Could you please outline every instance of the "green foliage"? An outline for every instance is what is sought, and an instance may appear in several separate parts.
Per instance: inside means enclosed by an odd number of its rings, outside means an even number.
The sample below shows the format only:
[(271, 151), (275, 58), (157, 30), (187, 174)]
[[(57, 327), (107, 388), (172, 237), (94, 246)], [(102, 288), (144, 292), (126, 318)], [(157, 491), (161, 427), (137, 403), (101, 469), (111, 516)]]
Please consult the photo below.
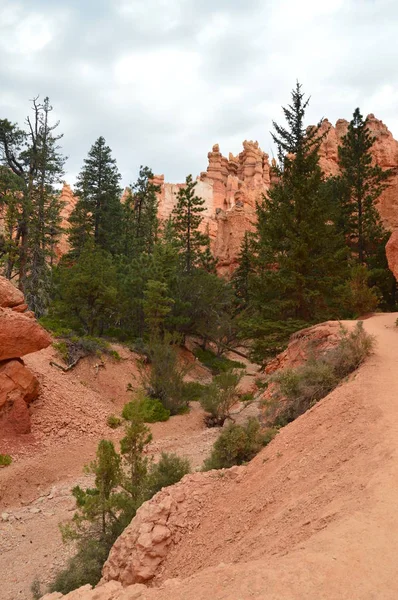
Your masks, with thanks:
[(5, 226), (2, 234), (4, 271), (6, 278), (18, 277), (19, 286), (24, 292), (29, 307), (40, 317), (46, 312), (50, 301), (51, 279), (51, 266), (55, 255), (54, 248), (60, 229), (60, 213), (62, 205), (56, 189), (62, 180), (65, 159), (61, 153), (58, 143), (62, 136), (55, 133), (59, 123), (52, 123), (51, 114), (53, 109), (47, 96), (41, 103), (37, 97), (32, 100), (32, 114), (25, 120), (26, 128), (22, 129), (5, 119), (0, 121), (0, 146), (1, 162), (5, 168), (0, 170), (0, 194), (3, 189), (2, 200)]
[(64, 541), (72, 540), (76, 542), (76, 554), (68, 563), (67, 567), (57, 575), (50, 588), (50, 592), (57, 591), (65, 594), (88, 583), (95, 587), (101, 576), (102, 567), (115, 540), (129, 523), (142, 503), (162, 488), (177, 482), (189, 471), (189, 462), (174, 455), (163, 454), (158, 464), (153, 464), (144, 453), (152, 438), (148, 427), (143, 423), (138, 402), (126, 404), (122, 415), (126, 419), (125, 428), (125, 435), (121, 441), (121, 454), (116, 453), (112, 442), (102, 440), (98, 447), (96, 460), (87, 467), (86, 471), (95, 474), (95, 487), (84, 490), (78, 486), (72, 491), (76, 500), (77, 510), (71, 523), (61, 527)]
[(203, 470), (208, 471), (214, 469), (218, 469), (229, 468), (235, 465), (240, 465), (251, 460), (260, 450), (263, 446), (270, 442), (276, 433), (276, 430), (269, 430), (263, 435), (260, 430), (260, 425), (257, 419), (252, 418), (248, 420), (245, 426), (233, 424), (224, 429), (214, 445), (211, 455), (204, 463)]
[(178, 357), (176, 348), (168, 337), (164, 340), (155, 339), (150, 343), (148, 352), (150, 363), (150, 367), (148, 370), (145, 365), (141, 369), (141, 377), (144, 388), (149, 397), (160, 400), (165, 409), (169, 410), (171, 415), (179, 414), (187, 409), (188, 403), (185, 394), (185, 384), (183, 379), (188, 369), (178, 366)]
[(205, 210), (204, 205), (205, 201), (194, 194), (197, 182), (192, 180), (192, 175), (186, 176), (186, 185), (178, 190), (177, 202), (172, 214), (172, 219), (173, 227), (180, 245), (183, 258), (184, 269), (186, 273), (190, 273), (194, 267), (200, 266), (201, 254), (202, 248), (206, 246), (207, 242), (207, 237), (199, 231), (199, 227), (203, 219), (202, 214)]
[(210, 416), (205, 420), (209, 426), (213, 426), (222, 425), (228, 416), (233, 405), (237, 402), (238, 396), (237, 387), (242, 377), (242, 373), (237, 371), (225, 371), (214, 377), (212, 382), (205, 390), (200, 400), (202, 407)]
[(84, 161), (84, 165), (78, 176), (75, 191), (78, 198), (77, 204), (70, 217), (70, 223), (69, 240), (72, 248), (71, 255), (77, 258), (91, 240), (98, 247), (113, 254), (118, 251), (120, 244), (120, 225), (122, 217), (122, 208), (120, 198), (121, 194), (120, 181), (121, 177), (116, 166), (116, 160), (112, 157), (111, 150), (106, 144), (105, 139), (101, 136), (96, 141), (89, 151), (88, 156)]
[(70, 335), (74, 332), (67, 324), (66, 322), (61, 319), (54, 317), (44, 316), (39, 319), (40, 326), (41, 325), (55, 337), (65, 337)]
[(66, 567), (58, 573), (49, 588), (49, 592), (58, 592), (66, 594), (84, 585), (89, 584), (94, 587), (100, 580), (103, 565), (107, 558), (112, 544), (109, 542), (100, 541), (94, 538), (86, 537), (79, 543), (77, 552), (68, 562)]
[(378, 289), (369, 285), (370, 274), (366, 267), (358, 264), (357, 266), (352, 268), (350, 278), (338, 291), (341, 300), (341, 304), (345, 311), (345, 316), (357, 318), (372, 312), (377, 308), (381, 300), (381, 295)]
[(115, 415), (109, 415), (107, 419), (107, 424), (111, 429), (115, 429), (119, 428), (122, 424), (122, 419), (119, 417)]
[(140, 166), (138, 181), (131, 186), (127, 193), (123, 207), (122, 232), (122, 252), (126, 257), (131, 258), (136, 257), (145, 252), (151, 254), (157, 238), (159, 224), (157, 214), (157, 209), (158, 205), (157, 194), (161, 188), (153, 183), (153, 172), (147, 167)]
[(6, 454), (0, 454), (0, 467), (2, 467), (9, 466), (12, 462), (12, 458), (10, 455)]
[(285, 128), (275, 123), (273, 137), (278, 149), (279, 164), (274, 167), (275, 183), (257, 206), (257, 220), (252, 249), (254, 273), (247, 277), (249, 284), (250, 304), (240, 319), (242, 336), (255, 340), (254, 355), (259, 357), (280, 351), (291, 333), (309, 323), (330, 318), (339, 307), (335, 288), (344, 281), (346, 261), (346, 250), (343, 236), (336, 226), (334, 218), (335, 210), (333, 204), (324, 192), (322, 171), (319, 165), (319, 149), (322, 139), (318, 126), (307, 129), (304, 122), (308, 102), (298, 84), (292, 92), (292, 103), (283, 109), (287, 124)]
[(164, 408), (163, 404), (158, 400), (154, 398), (149, 398), (143, 395), (135, 400), (125, 405), (122, 414), (124, 419), (131, 419), (131, 415), (137, 410), (140, 417), (144, 423), (150, 423), (167, 421), (170, 416), (170, 411)]
[(95, 356), (99, 357), (103, 354), (107, 354), (117, 361), (121, 361), (120, 356), (117, 351), (113, 350), (108, 342), (103, 339), (90, 336), (69, 336), (58, 342), (53, 343), (53, 347), (57, 350), (66, 364), (71, 365), (77, 360), (86, 356)]
[(169, 297), (167, 284), (163, 282), (154, 280), (149, 280), (144, 291), (143, 309), (145, 321), (148, 326), (151, 337), (161, 337), (164, 332), (164, 324), (167, 316), (171, 312), (174, 301), (173, 299)]
[[(388, 267), (384, 249), (390, 233), (384, 228), (376, 204), (382, 193), (388, 186), (393, 173), (392, 169), (383, 169), (375, 163), (372, 154), (372, 149), (376, 138), (371, 135), (368, 125), (368, 121), (363, 119), (358, 107), (354, 113), (346, 134), (342, 139), (342, 143), (338, 150), (339, 158), (340, 176), (336, 178), (335, 189), (335, 199), (340, 210), (339, 225), (345, 237), (350, 253), (351, 260), (357, 265), (365, 267), (368, 271), (368, 286), (376, 289), (372, 289), (373, 294), (386, 309), (393, 310), (396, 303), (396, 284)], [(364, 290), (365, 294), (371, 302), (371, 294)]]
[(360, 265), (369, 265), (378, 245), (383, 242), (386, 233), (374, 203), (388, 186), (388, 181), (392, 175), (392, 170), (384, 170), (379, 166), (374, 164), (371, 152), (375, 139), (369, 132), (367, 119), (365, 121), (357, 107), (349, 124), (347, 133), (342, 139), (342, 143), (339, 149), (339, 164), (341, 172), (341, 183), (342, 187), (341, 200), (342, 222), (352, 255), (356, 257)]
[(103, 334), (104, 329), (113, 322), (118, 305), (117, 278), (116, 270), (110, 255), (100, 248), (88, 246), (81, 251), (79, 259), (76, 263), (72, 264), (65, 262), (59, 267), (57, 292), (58, 298), (53, 311), (62, 318), (75, 318), (85, 333), (90, 336)]
[(238, 361), (231, 360), (224, 356), (218, 356), (210, 350), (205, 350), (201, 348), (197, 348), (194, 352), (195, 355), (202, 364), (208, 368), (209, 368), (213, 375), (217, 375), (221, 373), (224, 373), (233, 369), (244, 369), (245, 365)]
[(184, 476), (190, 472), (190, 463), (188, 459), (181, 458), (174, 454), (162, 453), (160, 459), (157, 463), (152, 464), (148, 474), (147, 485), (147, 497), (150, 498), (163, 488), (174, 484), (181, 480)]
[(208, 386), (199, 382), (195, 381), (190, 381), (188, 382), (184, 382), (184, 386), (183, 393), (185, 399), (187, 403), (194, 401), (200, 401)]
[(246, 392), (248, 393), (241, 394), (239, 397), (239, 401), (244, 403), (249, 404), (254, 400), (254, 394), (251, 392)]
[(273, 421), (274, 425), (284, 425), (302, 414), (336, 387), (342, 379), (358, 368), (371, 352), (374, 346), (374, 338), (365, 332), (362, 322), (358, 322), (353, 330), (349, 332), (342, 328), (339, 342), (335, 348), (328, 351), (318, 358), (311, 358), (303, 365), (295, 369), (284, 369), (272, 377), (271, 381), (277, 384), (277, 391), (273, 394), (276, 401), (276, 417)]
[(250, 297), (250, 288), (251, 278), (254, 271), (254, 257), (251, 245), (250, 233), (246, 231), (243, 239), (238, 257), (238, 265), (233, 275), (232, 280), (238, 308), (241, 310), (245, 308), (249, 305)]
[(54, 348), (59, 354), (65, 363), (69, 363), (69, 349), (67, 344), (64, 340), (59, 342), (54, 342), (53, 345)]

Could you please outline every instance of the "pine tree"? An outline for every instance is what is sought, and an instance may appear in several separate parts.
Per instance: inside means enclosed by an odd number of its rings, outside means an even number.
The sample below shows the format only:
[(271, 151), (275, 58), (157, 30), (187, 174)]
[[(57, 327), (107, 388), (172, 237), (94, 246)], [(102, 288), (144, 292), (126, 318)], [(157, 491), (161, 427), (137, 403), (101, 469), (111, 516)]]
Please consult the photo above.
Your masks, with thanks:
[(279, 164), (275, 168), (278, 181), (257, 206), (256, 257), (256, 276), (253, 285), (252, 308), (255, 308), (250, 325), (252, 335), (263, 337), (262, 352), (277, 350), (288, 334), (303, 325), (331, 315), (336, 285), (340, 282), (342, 259), (345, 253), (343, 240), (331, 219), (331, 209), (323, 192), (323, 175), (319, 165), (318, 151), (321, 140), (319, 126), (306, 129), (304, 125), (305, 112), (308, 105), (300, 86), (298, 82), (292, 93), (292, 104), (283, 109), (287, 124), (286, 128), (274, 123), (275, 132), (273, 137), (278, 149)]
[(150, 338), (161, 338), (164, 332), (164, 324), (166, 317), (170, 314), (174, 301), (169, 295), (169, 291), (166, 283), (158, 280), (149, 280), (144, 291), (144, 296), (143, 307), (146, 323), (149, 328)]
[(237, 300), (238, 309), (243, 309), (248, 306), (250, 297), (250, 278), (253, 271), (253, 267), (254, 259), (251, 247), (249, 233), (246, 231), (242, 242), (238, 259), (238, 265), (232, 277), (232, 282)]
[(17, 206), (17, 227), (10, 222), (11, 212), (15, 221), (15, 202), (9, 205), (8, 220), (12, 230), (12, 242), (17, 251), (8, 260), (6, 274), (11, 277), (16, 267), (18, 270), (19, 287), (25, 292), (30, 307), (40, 316), (45, 312), (49, 301), (49, 283), (50, 273), (48, 264), (52, 259), (55, 240), (60, 232), (60, 211), (62, 207), (56, 189), (62, 178), (65, 159), (62, 155), (58, 143), (62, 136), (54, 133), (60, 122), (51, 125), (50, 116), (53, 109), (47, 97), (42, 103), (38, 102), (38, 98), (34, 98), (32, 102), (33, 116), (26, 119), (26, 131), (6, 120), (0, 121), (0, 149), (2, 153), (2, 161), (11, 171), (18, 182), (19, 193), (13, 200), (19, 199)]
[(200, 253), (200, 265), (203, 269), (209, 273), (216, 274), (217, 270), (216, 271), (217, 262), (212, 253), (210, 244), (209, 227), (207, 226), (206, 234), (204, 240), (204, 247)]
[(392, 175), (392, 170), (384, 170), (378, 165), (373, 163), (371, 151), (375, 141), (369, 132), (367, 120), (363, 119), (359, 109), (357, 108), (349, 125), (347, 133), (342, 140), (342, 145), (338, 148), (339, 164), (341, 172), (340, 180), (342, 187), (341, 201), (342, 223), (344, 230), (352, 255), (360, 265), (365, 265), (369, 267), (381, 244), (385, 245), (387, 232), (384, 228), (375, 205), (377, 200), (388, 185), (388, 181)]
[(106, 144), (105, 140), (101, 135), (89, 151), (88, 157), (84, 161), (84, 165), (77, 179), (75, 190), (78, 200), (70, 219), (71, 225), (69, 236), (73, 256), (78, 256), (81, 252), (88, 237), (92, 238), (97, 246), (113, 254), (119, 251), (120, 245), (120, 234), (122, 214), (120, 181), (121, 177), (116, 165), (116, 161), (112, 156), (111, 149)]
[(137, 182), (130, 187), (123, 208), (123, 251), (126, 256), (131, 257), (136, 256), (144, 252), (151, 253), (154, 245), (157, 239), (158, 231), (158, 220), (157, 213), (158, 203), (157, 194), (161, 188), (153, 183), (153, 174), (150, 168), (141, 166)]
[(177, 202), (172, 214), (173, 224), (176, 234), (181, 246), (181, 250), (184, 261), (184, 270), (188, 275), (200, 262), (201, 252), (207, 241), (206, 236), (199, 231), (199, 227), (203, 219), (204, 205), (205, 201), (201, 198), (195, 195), (195, 189), (197, 182), (194, 182), (191, 175), (188, 175), (186, 179), (186, 185), (178, 191)]

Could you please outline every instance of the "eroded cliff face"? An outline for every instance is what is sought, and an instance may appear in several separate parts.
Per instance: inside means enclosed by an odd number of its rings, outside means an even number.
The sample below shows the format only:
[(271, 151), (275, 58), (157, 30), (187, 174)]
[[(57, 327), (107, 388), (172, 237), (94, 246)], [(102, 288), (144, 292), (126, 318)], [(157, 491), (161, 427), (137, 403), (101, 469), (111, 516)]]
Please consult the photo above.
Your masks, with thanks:
[[(212, 151), (208, 153), (208, 166), (206, 171), (201, 173), (197, 180), (196, 194), (205, 200), (202, 229), (209, 232), (213, 252), (218, 262), (218, 273), (229, 276), (235, 268), (242, 240), (246, 231), (252, 230), (254, 226), (256, 201), (268, 190), (271, 184), (271, 178), (269, 158), (267, 154), (261, 150), (257, 141), (244, 141), (242, 152), (236, 156), (230, 153), (228, 158), (222, 155), (218, 144), (213, 146)], [(165, 183), (163, 175), (156, 175), (154, 182), (162, 188), (159, 197), (159, 214), (162, 219), (168, 218), (175, 205), (177, 192), (184, 184), (175, 184)]]
[[(236, 156), (230, 153), (228, 158), (221, 153), (218, 143), (212, 147), (212, 151), (208, 153), (208, 168), (197, 177), (196, 194), (205, 200), (202, 229), (209, 233), (212, 249), (218, 263), (218, 273), (224, 275), (231, 275), (235, 268), (242, 240), (246, 231), (253, 230), (256, 217), (255, 209), (256, 203), (269, 189), (272, 184), (272, 171), (268, 155), (261, 150), (257, 141), (243, 141), (243, 151)], [(373, 149), (374, 160), (384, 169), (393, 169), (394, 173), (389, 186), (382, 194), (377, 204), (384, 225), (391, 230), (398, 229), (398, 143), (383, 122), (370, 113), (368, 120), (370, 132), (376, 138)], [(339, 118), (334, 127), (326, 118), (321, 127), (321, 132), (326, 134), (320, 149), (320, 164), (327, 177), (339, 174), (338, 157), (338, 147), (348, 128), (348, 121)], [(166, 183), (164, 175), (155, 175), (154, 183), (160, 187), (159, 198), (159, 217), (165, 220), (175, 207), (178, 191), (185, 183)], [(77, 201), (70, 187), (65, 184), (60, 197), (65, 203), (62, 213), (62, 226), (67, 227), (69, 217)], [(69, 248), (66, 235), (63, 235), (56, 247), (57, 258), (63, 255)]]
[[(392, 230), (398, 228), (398, 141), (394, 139), (386, 125), (372, 114), (367, 117), (369, 130), (375, 140), (372, 152), (375, 161), (382, 169), (392, 169), (394, 172), (388, 187), (382, 194), (377, 204), (378, 209), (383, 223), (387, 229)], [(326, 134), (320, 149), (320, 165), (326, 176), (336, 175), (339, 173), (338, 160), (338, 147), (341, 143), (342, 137), (346, 134), (348, 127), (348, 121), (343, 119), (339, 119), (334, 127), (326, 118), (321, 127), (321, 132)]]

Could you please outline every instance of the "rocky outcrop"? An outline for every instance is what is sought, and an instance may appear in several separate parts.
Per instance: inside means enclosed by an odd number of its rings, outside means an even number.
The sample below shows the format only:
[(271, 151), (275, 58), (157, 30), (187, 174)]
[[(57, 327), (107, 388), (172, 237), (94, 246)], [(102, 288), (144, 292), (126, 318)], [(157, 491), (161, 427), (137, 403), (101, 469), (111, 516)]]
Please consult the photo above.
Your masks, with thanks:
[(386, 253), (389, 267), (398, 282), (398, 229), (392, 233), (389, 239), (386, 246)]
[(46, 347), (51, 343), (51, 339), (48, 333), (33, 319), (22, 313), (16, 312), (10, 309), (0, 308), (0, 361), (8, 359), (17, 358)]
[(25, 306), (23, 293), (18, 289), (7, 279), (3, 277), (0, 277), (0, 307), (9, 308), (15, 308), (21, 305)]
[[(375, 161), (382, 169), (393, 169), (393, 175), (386, 190), (382, 193), (377, 203), (377, 207), (382, 220), (386, 228), (392, 230), (398, 227), (398, 142), (393, 137), (386, 125), (370, 113), (367, 118), (369, 131), (375, 139), (372, 152)], [(322, 123), (321, 131), (325, 136), (320, 149), (320, 165), (326, 176), (339, 174), (338, 157), (338, 147), (341, 143), (342, 137), (347, 133), (348, 121), (339, 118), (334, 127), (326, 118)]]
[[(200, 524), (200, 519), (195, 517), (209, 500), (209, 496), (214, 486), (214, 478), (220, 476), (220, 472), (209, 472), (187, 475), (176, 485), (166, 488), (140, 507), (134, 519), (118, 539), (112, 548), (107, 561), (104, 566), (102, 582), (115, 580), (126, 586), (138, 583), (148, 582), (153, 579), (170, 548), (174, 546), (185, 536), (189, 536)], [(239, 479), (245, 469), (244, 467), (233, 467), (222, 471), (224, 481)]]
[(303, 364), (311, 354), (317, 356), (334, 347), (338, 342), (340, 338), (342, 330), (341, 324), (336, 321), (329, 321), (298, 331), (292, 335), (286, 350), (279, 354), (267, 364), (265, 371), (268, 376), (278, 370), (286, 368), (295, 368)]
[(27, 306), (24, 302), (23, 294), (12, 285), (7, 279), (0, 277), (0, 431), (12, 430), (16, 433), (30, 433), (30, 422), (29, 405), (39, 394), (39, 383), (35, 376), (26, 368), (20, 357), (47, 347), (51, 342), (51, 337), (32, 317), (30, 313), (24, 314)]
[[(225, 275), (230, 275), (236, 266), (237, 258), (245, 232), (253, 229), (256, 216), (255, 211), (256, 203), (269, 188), (271, 184), (271, 170), (268, 155), (261, 150), (257, 141), (244, 141), (242, 152), (236, 156), (230, 153), (228, 158), (222, 155), (218, 144), (213, 146), (212, 151), (208, 153), (208, 166), (206, 171), (201, 173), (197, 181), (196, 194), (205, 200), (204, 207), (202, 229), (209, 234), (214, 255), (218, 263), (218, 273)], [(165, 219), (169, 216), (175, 206), (177, 193), (183, 184), (173, 184), (165, 183), (163, 175), (156, 175), (153, 182), (160, 187), (159, 200), (159, 217)]]

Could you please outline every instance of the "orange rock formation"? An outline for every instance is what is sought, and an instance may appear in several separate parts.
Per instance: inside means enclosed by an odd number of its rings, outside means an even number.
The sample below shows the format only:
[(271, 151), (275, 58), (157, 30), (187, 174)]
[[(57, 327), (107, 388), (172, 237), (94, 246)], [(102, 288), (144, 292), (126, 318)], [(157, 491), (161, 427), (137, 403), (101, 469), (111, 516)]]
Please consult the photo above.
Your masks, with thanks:
[[(230, 153), (228, 158), (222, 155), (218, 144), (213, 146), (212, 151), (208, 153), (208, 166), (206, 171), (201, 173), (197, 180), (196, 194), (205, 200), (203, 230), (209, 232), (213, 252), (218, 262), (218, 273), (230, 276), (235, 267), (244, 233), (253, 229), (256, 217), (255, 210), (256, 203), (272, 184), (272, 174), (268, 155), (260, 149), (258, 142), (244, 141), (242, 151), (236, 156)], [(390, 185), (382, 194), (377, 206), (384, 224), (390, 231), (398, 227), (398, 143), (383, 122), (370, 113), (368, 120), (370, 132), (376, 138), (373, 150), (375, 161), (383, 168), (395, 170)], [(338, 175), (338, 147), (348, 128), (348, 121), (339, 118), (334, 127), (326, 118), (322, 123), (321, 131), (326, 134), (320, 149), (320, 164), (326, 176)], [(181, 183), (166, 183), (164, 175), (155, 175), (153, 182), (160, 186), (159, 199), (159, 215), (161, 219), (167, 218), (175, 206), (178, 190), (185, 184)], [(76, 199), (69, 186), (65, 184), (60, 198), (66, 203), (62, 212), (63, 228), (67, 227), (69, 217), (76, 203)], [(58, 258), (70, 248), (64, 234), (55, 248)]]
[(37, 351), (48, 346), (52, 342), (49, 334), (31, 317), (30, 313), (23, 314), (27, 307), (22, 293), (13, 286), (7, 279), (0, 277), (0, 431), (3, 433), (11, 429), (16, 433), (30, 433), (30, 418), (28, 406), (39, 394), (39, 383), (35, 376), (26, 368), (20, 357), (26, 354)]

